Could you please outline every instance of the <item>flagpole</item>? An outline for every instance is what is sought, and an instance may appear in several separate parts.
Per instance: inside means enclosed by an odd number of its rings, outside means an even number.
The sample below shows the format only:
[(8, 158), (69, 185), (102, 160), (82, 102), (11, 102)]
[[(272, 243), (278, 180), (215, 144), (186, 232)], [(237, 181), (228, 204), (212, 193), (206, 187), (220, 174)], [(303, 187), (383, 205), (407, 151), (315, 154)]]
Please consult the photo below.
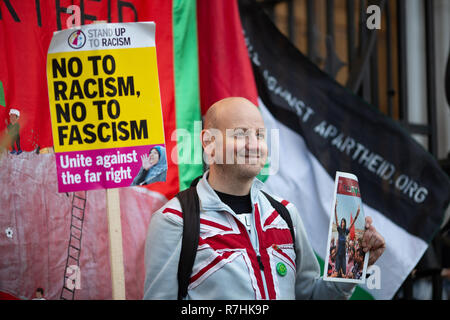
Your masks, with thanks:
[(119, 189), (116, 188), (112, 189), (106, 189), (107, 211), (110, 251), (110, 264), (111, 270), (112, 292), (112, 300), (125, 300), (125, 283), (123, 257), (123, 248), (121, 224), (120, 208)]

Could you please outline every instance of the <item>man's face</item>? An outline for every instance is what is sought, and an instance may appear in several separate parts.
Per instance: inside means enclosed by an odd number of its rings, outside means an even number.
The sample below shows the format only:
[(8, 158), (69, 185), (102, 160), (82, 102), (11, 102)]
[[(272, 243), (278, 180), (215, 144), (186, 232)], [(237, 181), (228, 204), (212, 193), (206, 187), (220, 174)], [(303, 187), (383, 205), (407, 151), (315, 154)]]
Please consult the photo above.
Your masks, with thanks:
[[(252, 178), (257, 176), (264, 166), (267, 158), (267, 153), (266, 132), (261, 114), (257, 108), (251, 105), (241, 104), (236, 102), (231, 104), (221, 111), (217, 121), (217, 129), (214, 142), (214, 164), (231, 175), (243, 178)], [(221, 137), (217, 137), (219, 132)]]
[(229, 165), (235, 172), (245, 176), (246, 177), (255, 177), (261, 170), (265, 164), (267, 156), (267, 152), (266, 133), (263, 124), (260, 127), (238, 126), (227, 128), (224, 135), (225, 139), (223, 150), (223, 154), (225, 154), (225, 166)]

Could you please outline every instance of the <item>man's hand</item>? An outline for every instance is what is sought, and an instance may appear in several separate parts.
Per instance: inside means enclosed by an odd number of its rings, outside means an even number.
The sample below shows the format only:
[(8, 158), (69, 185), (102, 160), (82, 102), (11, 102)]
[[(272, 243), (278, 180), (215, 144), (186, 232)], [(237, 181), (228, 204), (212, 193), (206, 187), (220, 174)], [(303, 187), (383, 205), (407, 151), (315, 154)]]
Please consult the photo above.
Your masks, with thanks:
[(383, 237), (377, 232), (375, 228), (372, 224), (372, 217), (365, 217), (365, 231), (363, 236), (362, 247), (364, 252), (370, 251), (369, 260), (369, 266), (375, 263), (377, 260), (383, 253), (386, 247), (385, 241)]

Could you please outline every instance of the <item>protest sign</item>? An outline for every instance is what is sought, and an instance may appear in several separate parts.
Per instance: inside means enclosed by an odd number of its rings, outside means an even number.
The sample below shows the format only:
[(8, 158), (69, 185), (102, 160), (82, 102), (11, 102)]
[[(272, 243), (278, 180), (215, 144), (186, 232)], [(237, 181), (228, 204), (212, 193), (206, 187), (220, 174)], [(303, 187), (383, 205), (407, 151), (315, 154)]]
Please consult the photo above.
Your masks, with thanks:
[(51, 119), (57, 171), (59, 192), (68, 192), (104, 188), (113, 188), (146, 184), (158, 181), (165, 181), (167, 166), (155, 44), (155, 24), (151, 22), (92, 24), (55, 32), (48, 51), (47, 62), (47, 77)]
[(336, 171), (334, 200), (330, 222), (327, 247), (326, 262), (324, 273), (324, 280), (357, 283), (365, 283), (369, 254), (364, 252), (362, 248), (362, 243), (365, 226), (365, 217), (361, 199), (361, 194), (357, 177), (354, 174)]
[(53, 37), (47, 54), (47, 78), (53, 138), (55, 153), (59, 192), (70, 192), (103, 188), (107, 189), (107, 207), (113, 299), (125, 299), (125, 287), (119, 193), (115, 188), (133, 185), (142, 185), (166, 180), (167, 164), (156, 55), (155, 38), (155, 24), (151, 22), (139, 22), (137, 23), (104, 23), (87, 25), (56, 32)]

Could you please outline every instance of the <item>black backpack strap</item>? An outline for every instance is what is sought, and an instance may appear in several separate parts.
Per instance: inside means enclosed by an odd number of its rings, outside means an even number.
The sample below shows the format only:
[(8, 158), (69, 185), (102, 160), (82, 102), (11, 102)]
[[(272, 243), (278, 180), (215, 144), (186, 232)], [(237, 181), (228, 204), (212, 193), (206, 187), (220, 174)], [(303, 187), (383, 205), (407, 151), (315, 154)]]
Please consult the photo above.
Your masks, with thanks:
[(287, 224), (290, 230), (292, 239), (293, 240), (294, 252), (296, 252), (295, 237), (295, 232), (293, 226), (292, 220), (290, 214), (288, 210), (283, 204), (276, 200), (264, 191), (261, 191), (266, 197), (269, 201), (272, 206), (285, 221)]
[(177, 194), (181, 207), (183, 215), (183, 228), (182, 243), (177, 277), (178, 279), (178, 301), (186, 297), (191, 274), (197, 252), (200, 230), (200, 211), (199, 198), (195, 186), (191, 186), (191, 187)]

